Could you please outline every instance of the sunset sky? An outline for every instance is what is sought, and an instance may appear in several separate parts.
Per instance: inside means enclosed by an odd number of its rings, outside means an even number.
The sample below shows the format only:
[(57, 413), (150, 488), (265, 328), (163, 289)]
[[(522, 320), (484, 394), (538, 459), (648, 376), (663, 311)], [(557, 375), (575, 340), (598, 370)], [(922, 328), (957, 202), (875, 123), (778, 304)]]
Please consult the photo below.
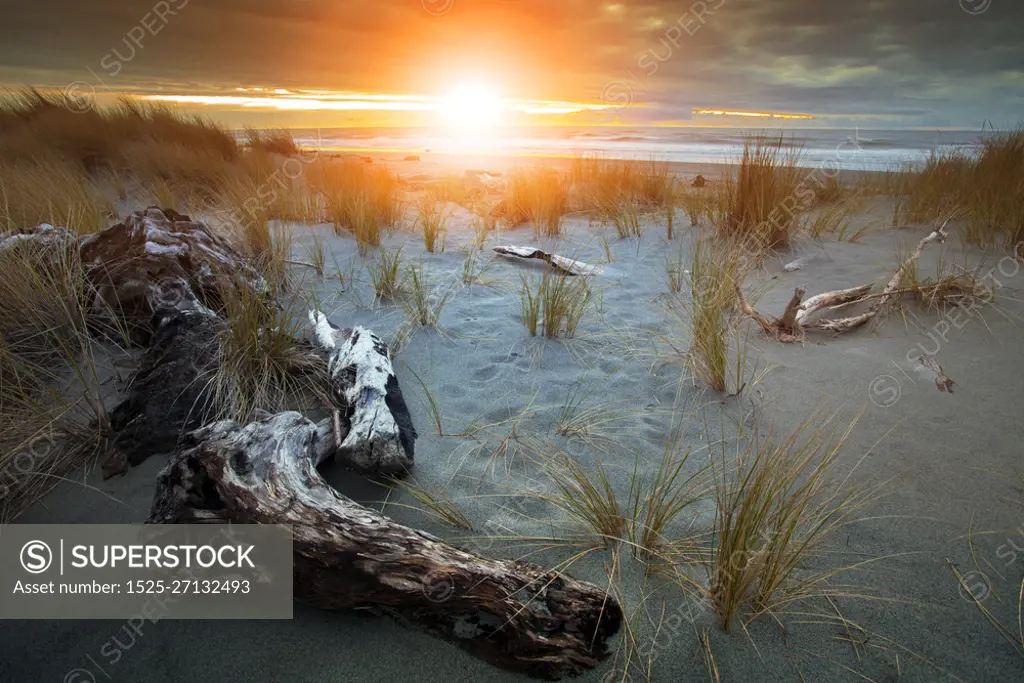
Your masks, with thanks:
[(926, 127), (980, 128), (987, 118), (998, 128), (1017, 124), (1024, 109), (1024, 3), (1019, 0), (708, 0), (704, 2), (559, 0), (207, 0), (0, 0), (0, 82), (11, 88), (29, 84), (107, 100), (118, 93), (157, 97), (235, 124), (310, 126), (470, 124), (480, 118), (504, 124), (748, 125), (757, 120), (786, 121), (788, 125), (883, 128)]

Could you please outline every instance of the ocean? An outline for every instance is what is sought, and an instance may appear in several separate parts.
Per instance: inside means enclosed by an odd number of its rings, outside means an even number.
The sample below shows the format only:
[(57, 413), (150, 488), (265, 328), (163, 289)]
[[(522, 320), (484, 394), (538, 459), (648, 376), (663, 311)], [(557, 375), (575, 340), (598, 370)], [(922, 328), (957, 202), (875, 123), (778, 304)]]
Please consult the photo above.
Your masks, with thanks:
[(673, 162), (708, 163), (735, 163), (742, 155), (744, 140), (754, 135), (783, 135), (786, 144), (799, 151), (798, 165), (811, 168), (824, 166), (854, 170), (887, 170), (906, 164), (920, 164), (931, 154), (961, 150), (972, 153), (990, 133), (960, 130), (749, 129), (692, 127), (580, 127), (576, 128), (540, 127), (529, 129), (506, 129), (487, 133), (456, 131), (444, 129), (383, 128), (377, 129), (355, 128), (294, 129), (292, 133), (300, 145), (327, 150), (368, 153), (374, 152), (476, 154), (491, 156), (570, 156), (585, 154), (621, 159), (654, 159)]

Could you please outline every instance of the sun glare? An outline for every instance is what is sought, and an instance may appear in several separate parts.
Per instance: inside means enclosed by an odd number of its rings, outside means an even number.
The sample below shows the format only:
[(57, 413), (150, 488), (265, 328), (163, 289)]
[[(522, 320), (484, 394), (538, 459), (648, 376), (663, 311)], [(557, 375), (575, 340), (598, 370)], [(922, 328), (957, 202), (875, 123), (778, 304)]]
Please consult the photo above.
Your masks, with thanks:
[(462, 128), (485, 129), (493, 127), (500, 123), (505, 109), (504, 102), (494, 89), (482, 83), (463, 83), (442, 99), (440, 110), (444, 120), (450, 126)]

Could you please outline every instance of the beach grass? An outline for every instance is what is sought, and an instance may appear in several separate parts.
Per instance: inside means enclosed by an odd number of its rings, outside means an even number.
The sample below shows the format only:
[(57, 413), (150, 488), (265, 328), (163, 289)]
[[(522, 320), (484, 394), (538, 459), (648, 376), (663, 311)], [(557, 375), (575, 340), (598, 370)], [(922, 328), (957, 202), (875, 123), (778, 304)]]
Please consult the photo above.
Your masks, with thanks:
[(682, 244), (673, 252), (666, 254), (664, 267), (667, 285), (669, 293), (674, 294), (680, 294), (689, 281), (689, 271), (687, 267), (689, 263)]
[(718, 462), (714, 465), (716, 516), (709, 594), (723, 629), (728, 632), (742, 613), (752, 617), (775, 611), (797, 599), (820, 593), (827, 581), (843, 569), (805, 570), (823, 541), (854, 518), (877, 489), (850, 489), (832, 476), (842, 448), (857, 422), (856, 417), (846, 428), (837, 428), (834, 415), (811, 415), (787, 434), (778, 435), (773, 427), (737, 442), (735, 454), (730, 456), (723, 442)]
[(698, 226), (700, 219), (707, 213), (708, 191), (702, 188), (691, 188), (680, 193), (679, 198), (680, 204), (689, 219), (691, 228)]
[(908, 164), (887, 173), (887, 191), (894, 196), (894, 226), (916, 223), (938, 223), (952, 215), (963, 217), (965, 239), (972, 244), (1011, 250), (1019, 257), (1024, 257), (1024, 147), (1024, 126), (985, 137), (981, 142), (980, 149), (974, 153), (960, 149), (932, 153), (920, 167)]
[(669, 268), (676, 268), (669, 275), (670, 281), (685, 278), (687, 296), (674, 295), (669, 298), (669, 309), (684, 325), (690, 333), (691, 340), (686, 355), (686, 363), (694, 377), (720, 393), (728, 391), (729, 349), (729, 338), (736, 322), (733, 315), (737, 299), (736, 288), (743, 278), (742, 251), (732, 242), (723, 242), (718, 236), (707, 234), (694, 237), (689, 252), (688, 271), (678, 272), (683, 264), (682, 257)]
[(422, 232), (425, 247), (428, 253), (444, 252), (445, 238), (449, 213), (444, 205), (428, 195), (421, 198), (416, 204), (417, 213), (416, 224)]
[(499, 210), (505, 221), (511, 228), (528, 222), (532, 224), (535, 237), (560, 237), (562, 232), (563, 216), (567, 211), (569, 185), (564, 175), (553, 169), (538, 166), (525, 169), (516, 169), (511, 173), (504, 198)]
[(388, 501), (387, 505), (414, 509), (422, 511), (454, 527), (470, 531), (474, 529), (472, 522), (458, 504), (444, 490), (425, 486), (414, 479), (404, 479), (392, 478), (390, 482), (392, 486), (412, 497), (419, 505), (409, 505)]
[(591, 305), (593, 293), (587, 278), (568, 276), (547, 270), (539, 279), (533, 279), (523, 276), (521, 290), (521, 308), (522, 320), (532, 336), (542, 335), (550, 339), (574, 337), (584, 315)]
[(631, 545), (635, 558), (652, 566), (662, 565), (671, 558), (673, 548), (678, 547), (678, 540), (671, 535), (679, 517), (690, 510), (707, 496), (706, 467), (695, 467), (690, 472), (690, 461), (694, 451), (683, 443), (675, 415), (673, 415), (666, 444), (656, 470), (647, 478), (633, 484)]
[(48, 154), (29, 160), (9, 160), (0, 156), (0, 232), (18, 230), (43, 223), (70, 228), (81, 234), (90, 234), (108, 227), (109, 202), (104, 199), (97, 185), (80, 166), (66, 160)]
[(529, 457), (552, 485), (553, 491), (535, 493), (536, 497), (546, 501), (567, 515), (587, 533), (592, 535), (608, 548), (615, 548), (626, 537), (629, 526), (628, 509), (620, 503), (608, 471), (600, 458), (595, 456), (592, 463), (585, 465), (568, 453), (551, 443), (545, 442), (543, 447), (531, 449), (535, 451)]
[(789, 246), (797, 224), (797, 215), (795, 208), (800, 183), (798, 165), (802, 152), (800, 147), (786, 141), (783, 135), (776, 137), (758, 136), (746, 139), (742, 157), (734, 175), (727, 176), (719, 191), (724, 205), (723, 220), (715, 226), (729, 238), (738, 236), (751, 243), (756, 243), (762, 251)]
[(441, 314), (452, 293), (451, 288), (445, 288), (441, 292), (442, 287), (428, 284), (422, 262), (415, 266), (407, 265), (406, 284), (406, 295), (403, 301), (403, 306), (407, 316), (407, 322), (415, 329), (422, 327), (429, 327), (436, 328)]
[(392, 300), (400, 293), (402, 286), (402, 247), (393, 250), (381, 249), (376, 260), (367, 266), (374, 291), (376, 301)]
[(167, 106), (149, 104), (125, 98), (113, 107), (100, 108), (62, 94), (51, 94), (32, 89), (25, 89), (0, 99), (0, 158), (30, 160), (52, 155), (80, 165), (84, 170), (91, 171), (122, 167), (131, 161), (140, 161), (144, 152), (171, 149), (187, 149), (225, 161), (233, 161), (239, 157), (240, 149), (236, 139), (223, 128), (204, 118), (184, 115)]
[[(101, 354), (114, 355), (129, 344), (127, 329), (114, 310), (102, 326), (94, 315), (92, 329), (87, 323), (94, 293), (87, 279), (75, 240), (56, 240), (44, 247), (32, 241), (9, 242), (0, 252), (0, 520), (11, 519), (58, 482), (61, 475), (98, 454), (110, 426), (99, 367)], [(91, 335), (103, 335), (108, 343), (101, 349)]]
[(224, 306), (225, 327), (219, 336), (220, 352), (216, 369), (208, 381), (214, 408), (218, 418), (235, 420), (243, 424), (250, 422), (261, 411), (274, 413), (284, 410), (298, 397), (316, 393), (316, 387), (311, 379), (320, 367), (317, 357), (304, 348), (300, 341), (307, 323), (304, 311), (283, 308), (249, 287), (229, 281), (223, 281), (220, 293)]
[(293, 156), (298, 154), (300, 150), (289, 130), (281, 128), (265, 130), (258, 129), (252, 126), (245, 126), (246, 145), (251, 150), (259, 150), (269, 153), (284, 156)]
[(349, 229), (361, 246), (376, 246), (380, 244), (382, 230), (386, 227), (397, 227), (401, 222), (404, 210), (399, 180), (390, 170), (380, 167), (370, 167), (355, 160), (347, 158), (341, 160), (317, 159), (309, 163), (303, 175), (309, 188), (325, 208), (326, 214), (337, 230)]

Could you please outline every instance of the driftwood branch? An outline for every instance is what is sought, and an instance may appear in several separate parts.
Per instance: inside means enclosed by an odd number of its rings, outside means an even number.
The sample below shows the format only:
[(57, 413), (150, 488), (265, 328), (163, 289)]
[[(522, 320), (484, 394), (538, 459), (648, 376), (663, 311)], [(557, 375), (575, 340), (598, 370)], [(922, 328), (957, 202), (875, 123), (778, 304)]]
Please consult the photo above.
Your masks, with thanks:
[(603, 270), (601, 267), (587, 264), (581, 261), (550, 253), (535, 248), (515, 246), (496, 246), (492, 249), (498, 254), (526, 259), (537, 259), (544, 260), (557, 270), (570, 275), (589, 276), (602, 274)]
[(290, 525), (294, 535), (294, 585), (296, 598), (322, 609), (371, 608), (446, 640), (495, 665), (539, 678), (554, 680), (593, 668), (607, 655), (607, 643), (621, 625), (622, 611), (616, 600), (598, 588), (525, 562), (487, 559), (448, 544), (434, 536), (401, 525), (342, 496), (325, 483), (315, 466), (330, 434), (297, 413), (284, 413), (243, 427), (231, 422), (216, 423), (190, 434), (183, 449), (160, 474), (149, 521), (155, 523), (187, 523), (210, 522)]
[[(905, 270), (919, 259), (925, 247), (933, 241), (944, 242), (947, 236), (944, 224), (922, 239), (916, 249), (899, 267), (881, 292), (870, 296), (871, 283), (848, 289), (823, 292), (803, 301), (804, 289), (797, 288), (782, 317), (777, 318), (759, 313), (750, 306), (738, 284), (737, 288), (741, 311), (750, 318), (754, 319), (766, 334), (773, 335), (781, 342), (803, 341), (806, 329), (819, 329), (831, 331), (837, 334), (848, 332), (861, 326), (874, 318), (897, 292)], [(873, 301), (862, 313), (846, 317), (821, 320), (808, 320), (811, 315), (825, 308), (834, 308), (868, 300)]]

